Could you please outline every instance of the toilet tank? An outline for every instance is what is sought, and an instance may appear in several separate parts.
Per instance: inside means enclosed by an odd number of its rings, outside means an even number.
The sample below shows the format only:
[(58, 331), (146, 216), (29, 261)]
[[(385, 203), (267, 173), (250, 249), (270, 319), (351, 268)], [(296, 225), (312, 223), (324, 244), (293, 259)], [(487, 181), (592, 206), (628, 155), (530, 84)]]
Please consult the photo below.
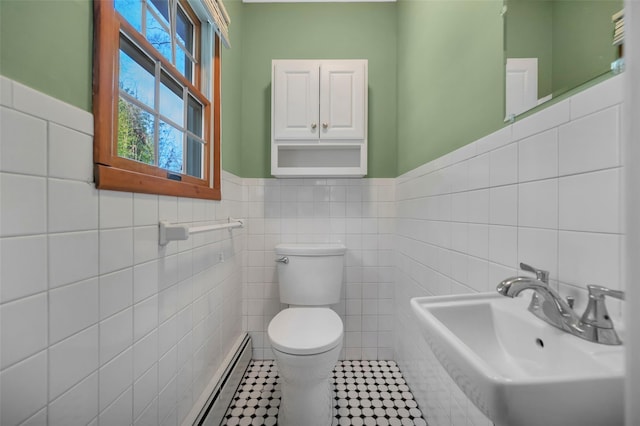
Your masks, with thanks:
[(344, 245), (336, 243), (320, 243), (314, 244), (289, 243), (275, 245), (275, 247), (280, 295), (281, 302), (292, 305), (309, 306), (317, 306), (334, 304), (340, 301), (343, 277), (344, 255), (346, 249)]

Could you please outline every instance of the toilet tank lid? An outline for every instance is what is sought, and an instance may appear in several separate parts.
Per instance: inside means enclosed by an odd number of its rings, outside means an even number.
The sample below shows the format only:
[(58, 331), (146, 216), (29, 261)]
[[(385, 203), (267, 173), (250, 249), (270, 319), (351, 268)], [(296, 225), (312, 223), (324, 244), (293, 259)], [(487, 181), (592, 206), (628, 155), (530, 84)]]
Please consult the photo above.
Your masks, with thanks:
[(275, 246), (275, 253), (279, 255), (317, 256), (330, 255), (344, 255), (346, 248), (343, 244), (337, 243), (283, 243)]

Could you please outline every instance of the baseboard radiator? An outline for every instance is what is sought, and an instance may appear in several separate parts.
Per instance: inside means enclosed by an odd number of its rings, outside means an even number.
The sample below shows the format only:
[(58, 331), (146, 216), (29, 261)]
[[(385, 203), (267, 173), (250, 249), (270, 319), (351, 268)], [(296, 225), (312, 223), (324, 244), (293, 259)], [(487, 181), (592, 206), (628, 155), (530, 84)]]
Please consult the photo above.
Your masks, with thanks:
[(250, 337), (246, 334), (245, 336), (214, 389), (212, 393), (200, 413), (194, 425), (201, 426), (218, 426), (220, 425), (234, 395), (252, 358), (252, 346)]

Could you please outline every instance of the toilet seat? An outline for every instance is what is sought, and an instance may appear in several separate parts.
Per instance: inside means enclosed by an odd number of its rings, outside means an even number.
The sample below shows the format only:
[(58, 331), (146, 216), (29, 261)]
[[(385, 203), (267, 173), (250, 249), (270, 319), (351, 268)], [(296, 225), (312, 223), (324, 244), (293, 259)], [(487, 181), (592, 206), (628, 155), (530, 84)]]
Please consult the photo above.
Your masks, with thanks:
[(329, 308), (309, 307), (298, 307), (281, 310), (270, 322), (268, 328), (268, 335), (274, 350), (294, 355), (310, 355), (322, 353), (332, 349), (341, 343), (343, 335), (343, 324), (338, 314)]

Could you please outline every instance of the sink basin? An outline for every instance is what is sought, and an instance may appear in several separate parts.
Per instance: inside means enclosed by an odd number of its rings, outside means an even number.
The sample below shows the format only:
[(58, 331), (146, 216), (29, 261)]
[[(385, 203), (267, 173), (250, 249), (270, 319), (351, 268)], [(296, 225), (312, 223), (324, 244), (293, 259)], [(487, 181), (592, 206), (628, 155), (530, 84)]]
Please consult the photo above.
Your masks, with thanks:
[(522, 297), (508, 298), (494, 293), (412, 298), (411, 307), (419, 322), (419, 328), (436, 357), (454, 381), (473, 403), (498, 426), (575, 425), (611, 426), (623, 424), (624, 402), (624, 351), (623, 346), (609, 346), (589, 342), (562, 331), (542, 321), (527, 310), (531, 292), (525, 292)]

